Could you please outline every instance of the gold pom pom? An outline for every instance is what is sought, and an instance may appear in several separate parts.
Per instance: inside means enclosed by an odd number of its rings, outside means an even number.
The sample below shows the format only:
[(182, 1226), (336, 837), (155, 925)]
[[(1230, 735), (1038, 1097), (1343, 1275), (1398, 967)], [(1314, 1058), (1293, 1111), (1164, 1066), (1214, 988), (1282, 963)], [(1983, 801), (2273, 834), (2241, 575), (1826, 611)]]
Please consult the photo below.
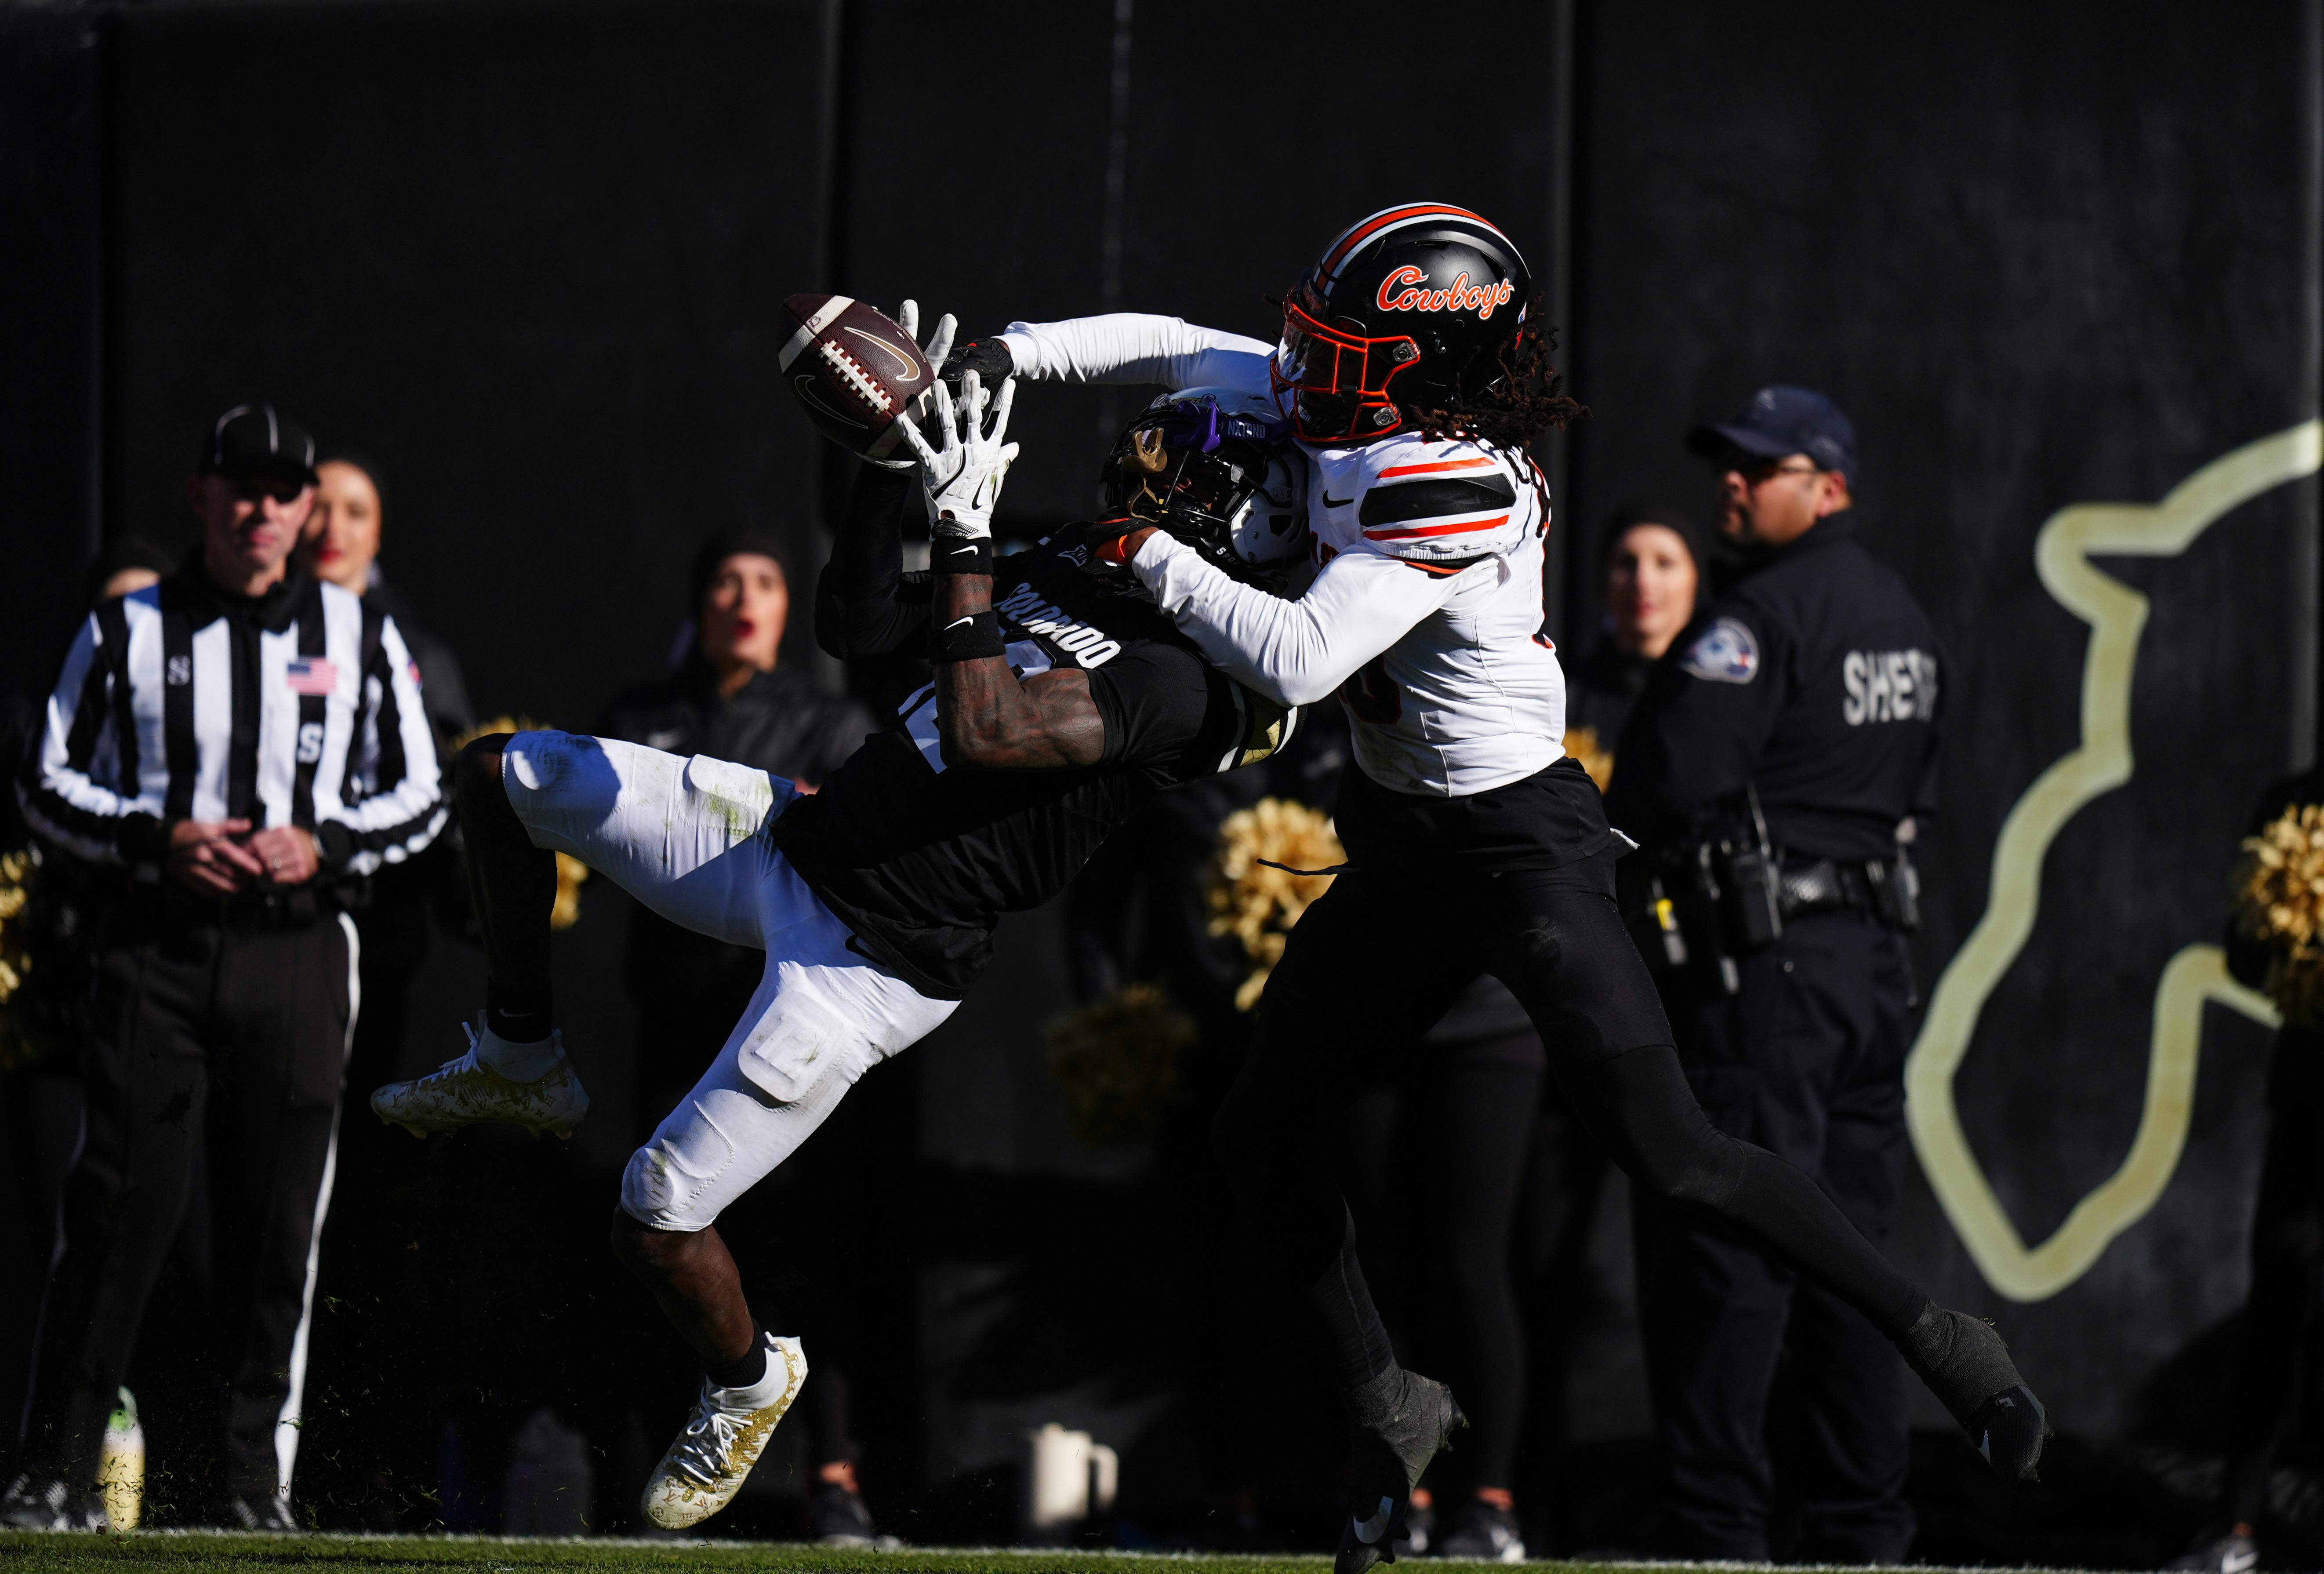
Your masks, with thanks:
[(2267, 948), (2272, 955), (2264, 988), (2287, 1023), (2311, 1029), (2324, 1027), (2324, 805), (2294, 805), (2242, 844), (2246, 855), (2235, 875), (2236, 922), (2242, 932)]
[(452, 745), (456, 752), (485, 736), (530, 731), (549, 730), (549, 725), (528, 718), (502, 715), (480, 722), (457, 736)]
[(1046, 1029), (1049, 1074), (1058, 1088), (1067, 1127), (1076, 1142), (1092, 1150), (1140, 1150), (1150, 1146), (1179, 1090), (1179, 1063), (1200, 1036), (1194, 1023), (1157, 985), (1135, 984), (1101, 1000), (1058, 1015)]
[[(1257, 965), (1236, 993), (1237, 1009), (1249, 1012), (1255, 1005), (1284, 949), (1287, 934), (1308, 906), (1329, 888), (1333, 875), (1293, 874), (1291, 870), (1322, 870), (1344, 863), (1346, 855), (1329, 818), (1304, 803), (1270, 798), (1229, 815), (1221, 826), (1218, 862), (1206, 896), (1213, 915), (1208, 927), (1213, 935), (1233, 934)], [(1289, 868), (1269, 867), (1263, 859)]]
[(576, 858), (560, 851), (555, 855), (558, 884), (550, 917), (550, 928), (559, 931), (572, 928), (579, 917), (579, 888), (592, 875), (590, 868)]
[(38, 854), (28, 849), (0, 855), (0, 1069), (20, 1069), (45, 1057), (53, 1047), (47, 1032), (35, 1023), (20, 995), (33, 967), (29, 952), (28, 906), (40, 866)]
[[(579, 918), (579, 888), (593, 873), (586, 864), (566, 853), (556, 853), (557, 887), (549, 924), (554, 931), (570, 929)], [(548, 729), (546, 724), (526, 718), (503, 715), (481, 722), (456, 738), (454, 749), (462, 749), (483, 736)]]
[(1568, 728), (1563, 741), (1563, 752), (1579, 763), (1602, 792), (1608, 789), (1614, 764), (1614, 755), (1610, 749), (1602, 745), (1595, 727), (1583, 726)]

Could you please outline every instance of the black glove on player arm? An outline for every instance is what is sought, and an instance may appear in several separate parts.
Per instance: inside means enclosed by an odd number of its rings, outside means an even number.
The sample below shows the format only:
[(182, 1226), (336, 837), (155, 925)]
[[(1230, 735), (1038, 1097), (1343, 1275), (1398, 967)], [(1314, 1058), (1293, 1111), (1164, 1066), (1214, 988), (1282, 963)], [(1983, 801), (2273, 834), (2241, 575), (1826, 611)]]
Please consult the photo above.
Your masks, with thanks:
[(957, 384), (965, 373), (974, 370), (986, 388), (996, 388), (1015, 371), (1013, 356), (1005, 341), (997, 336), (958, 344), (940, 367), (939, 377), (945, 382)]

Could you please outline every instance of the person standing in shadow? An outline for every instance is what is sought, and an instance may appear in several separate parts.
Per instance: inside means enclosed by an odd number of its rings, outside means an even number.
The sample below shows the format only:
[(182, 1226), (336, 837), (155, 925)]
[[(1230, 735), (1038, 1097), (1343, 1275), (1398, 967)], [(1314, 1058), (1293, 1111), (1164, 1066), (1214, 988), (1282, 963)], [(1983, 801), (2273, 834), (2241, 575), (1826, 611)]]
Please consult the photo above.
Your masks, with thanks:
[[(877, 726), (855, 699), (825, 691), (804, 670), (779, 662), (790, 607), (790, 580), (782, 543), (765, 532), (733, 528), (715, 535), (697, 551), (689, 576), (689, 625), (675, 670), (616, 699), (597, 728), (600, 735), (675, 754), (731, 761), (787, 778), (809, 793), (825, 782)], [(751, 1001), (765, 968), (764, 953), (683, 929), (639, 904), (632, 914), (626, 975), (645, 1029), (633, 1064), (638, 1135), (645, 1138), (709, 1065)], [(814, 1461), (808, 1493), (809, 1530), (816, 1539), (843, 1544), (870, 1543), (877, 1533), (855, 1474), (857, 1449), (849, 1420), (849, 1391), (840, 1362), (819, 1356), (804, 1403)], [(841, 1273), (827, 1257), (799, 1271), (806, 1282), (785, 1288), (806, 1334), (846, 1322)], [(761, 1207), (800, 1191), (794, 1177), (778, 1176)], [(831, 1143), (836, 1130), (804, 1162), (825, 1166), (842, 1162)], [(844, 1328), (835, 1328), (816, 1340), (818, 1349), (844, 1345)]]

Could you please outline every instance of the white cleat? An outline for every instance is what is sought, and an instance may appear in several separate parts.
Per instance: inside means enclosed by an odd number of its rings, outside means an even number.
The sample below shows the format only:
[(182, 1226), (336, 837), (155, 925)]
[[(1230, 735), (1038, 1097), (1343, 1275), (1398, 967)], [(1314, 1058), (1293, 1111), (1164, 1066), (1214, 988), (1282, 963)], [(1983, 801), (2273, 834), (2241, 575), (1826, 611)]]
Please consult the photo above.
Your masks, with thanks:
[(770, 1334), (765, 1336), (768, 1367), (762, 1381), (750, 1388), (717, 1389), (705, 1382), (693, 1415), (648, 1480), (641, 1504), (647, 1519), (667, 1530), (687, 1530), (716, 1514), (731, 1502), (761, 1454), (770, 1436), (796, 1399), (808, 1369), (800, 1341)]
[(561, 1047), (561, 1033), (552, 1032), (557, 1060), (545, 1075), (530, 1082), (514, 1081), (479, 1061), (477, 1052), (481, 1041), (478, 1029), (463, 1023), (470, 1045), (465, 1053), (421, 1079), (383, 1086), (371, 1095), (371, 1107), (383, 1121), (422, 1137), (479, 1125), (511, 1123), (534, 1134), (567, 1138), (585, 1117), (590, 1103)]

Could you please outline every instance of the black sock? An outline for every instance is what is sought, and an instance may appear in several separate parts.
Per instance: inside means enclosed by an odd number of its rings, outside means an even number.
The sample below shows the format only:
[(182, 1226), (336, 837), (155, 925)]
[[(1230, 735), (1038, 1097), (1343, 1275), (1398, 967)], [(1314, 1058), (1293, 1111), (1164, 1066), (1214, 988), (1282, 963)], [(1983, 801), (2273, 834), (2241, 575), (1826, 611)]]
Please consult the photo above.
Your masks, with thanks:
[(754, 1330), (751, 1347), (743, 1356), (732, 1362), (721, 1364), (705, 1363), (706, 1375), (714, 1387), (727, 1389), (749, 1387), (760, 1383), (766, 1375), (768, 1361), (767, 1343), (762, 1330)]
[(488, 977), (486, 985), (485, 1026), (509, 1043), (533, 1043), (549, 1038), (555, 1025), (548, 990), (533, 993), (509, 988)]
[(1307, 1287), (1308, 1298), (1324, 1324), (1341, 1386), (1353, 1390), (1377, 1379), (1395, 1365), (1392, 1347), (1366, 1283), (1356, 1252), (1355, 1229), (1351, 1215), (1347, 1215), (1342, 1246), (1334, 1260)]

